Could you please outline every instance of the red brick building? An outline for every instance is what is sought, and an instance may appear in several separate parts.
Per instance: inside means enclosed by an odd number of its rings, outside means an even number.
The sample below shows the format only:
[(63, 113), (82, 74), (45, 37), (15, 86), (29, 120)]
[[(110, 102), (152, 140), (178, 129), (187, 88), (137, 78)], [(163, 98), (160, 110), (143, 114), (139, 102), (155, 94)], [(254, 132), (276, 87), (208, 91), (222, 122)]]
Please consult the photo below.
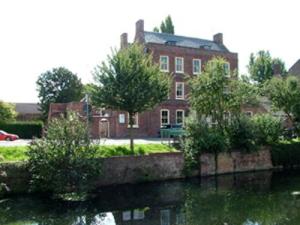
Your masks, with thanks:
[[(172, 85), (169, 99), (150, 111), (137, 115), (135, 121), (134, 132), (136, 137), (157, 137), (161, 126), (168, 124), (182, 124), (189, 111), (189, 105), (187, 99), (189, 88), (186, 82), (185, 75), (191, 76), (201, 76), (201, 72), (205, 64), (214, 57), (222, 57), (229, 63), (225, 65), (228, 71), (229, 76), (233, 71), (238, 69), (238, 57), (237, 53), (230, 52), (223, 43), (223, 35), (220, 33), (214, 35), (212, 40), (207, 40), (162, 33), (144, 31), (144, 21), (140, 20), (136, 22), (136, 31), (134, 41), (143, 44), (146, 52), (153, 55), (153, 60), (160, 65), (161, 70), (169, 73), (172, 77)], [(91, 132), (94, 138), (106, 136), (117, 138), (128, 137), (128, 117), (127, 113), (107, 110), (101, 110), (93, 109), (93, 118), (91, 124)], [(77, 111), (83, 115), (83, 103), (72, 103), (68, 104), (52, 104), (49, 113), (50, 118), (56, 114), (60, 113), (68, 108)], [(126, 32), (121, 35), (121, 48), (128, 46), (128, 37)]]

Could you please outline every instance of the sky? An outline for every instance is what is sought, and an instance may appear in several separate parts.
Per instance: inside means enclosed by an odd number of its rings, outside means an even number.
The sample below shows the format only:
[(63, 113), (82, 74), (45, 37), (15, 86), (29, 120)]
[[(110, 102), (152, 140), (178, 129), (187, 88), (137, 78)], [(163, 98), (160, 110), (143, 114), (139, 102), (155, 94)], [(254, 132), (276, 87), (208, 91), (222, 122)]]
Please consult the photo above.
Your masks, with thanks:
[(38, 102), (38, 94), (36, 90), (36, 80), (40, 74), (55, 67), (64, 66), (80, 77), (84, 83), (93, 81), (91, 73), (96, 65), (106, 59), (112, 48), (119, 47), (121, 33), (128, 32), (130, 42), (134, 39), (135, 23), (138, 19), (143, 19), (145, 23), (145, 30), (152, 31), (153, 27), (158, 26), (167, 15), (171, 15), (175, 28), (175, 34), (206, 39), (211, 39), (215, 33), (222, 32), (224, 43), (230, 51), (239, 53), (239, 73), (247, 73), (247, 66), (250, 53), (268, 49), (273, 57), (280, 57), (289, 69), (300, 57), (300, 2), (296, 0), (189, 0), (182, 1), (170, 0), (42, 0), (0, 0), (0, 100), (11, 102)]

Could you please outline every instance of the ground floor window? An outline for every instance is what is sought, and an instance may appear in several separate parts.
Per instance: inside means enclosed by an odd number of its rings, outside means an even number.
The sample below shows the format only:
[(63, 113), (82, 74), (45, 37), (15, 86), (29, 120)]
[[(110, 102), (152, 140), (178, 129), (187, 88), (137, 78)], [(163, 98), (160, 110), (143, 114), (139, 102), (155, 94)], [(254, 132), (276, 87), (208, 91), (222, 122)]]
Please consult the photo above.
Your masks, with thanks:
[[(138, 113), (136, 113), (133, 117), (133, 128), (138, 128), (139, 127), (138, 120)], [(128, 127), (130, 127), (129, 118), (129, 113), (128, 116)]]
[(168, 125), (169, 123), (169, 110), (165, 109), (162, 109), (161, 112), (161, 126)]
[(183, 125), (184, 121), (184, 110), (176, 110), (176, 124)]

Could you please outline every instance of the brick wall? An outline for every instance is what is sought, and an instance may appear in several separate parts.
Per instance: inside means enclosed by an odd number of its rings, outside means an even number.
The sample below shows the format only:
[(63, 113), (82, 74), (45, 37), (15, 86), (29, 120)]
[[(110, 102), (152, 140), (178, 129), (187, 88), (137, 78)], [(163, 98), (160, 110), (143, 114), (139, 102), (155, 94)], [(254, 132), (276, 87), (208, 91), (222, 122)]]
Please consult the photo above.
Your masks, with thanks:
[[(177, 179), (186, 177), (183, 172), (184, 166), (184, 158), (183, 153), (177, 152), (179, 153), (161, 153), (139, 156), (124, 156), (99, 159), (99, 164), (102, 168), (102, 173), (99, 178), (95, 178), (95, 186), (99, 187), (120, 184), (145, 182)], [(272, 164), (269, 149), (265, 149), (259, 152), (250, 154), (242, 154), (238, 152), (226, 153), (219, 154), (218, 159), (218, 170), (216, 170), (215, 159), (213, 154), (203, 154), (200, 158), (201, 169), (192, 171), (191, 176), (207, 176), (211, 175), (259, 170), (266, 170), (272, 168)], [(30, 175), (28, 171), (26, 163), (0, 163), (0, 184), (4, 183), (8, 193), (27, 193), (29, 189), (29, 183)]]
[(244, 154), (240, 152), (222, 153), (218, 154), (217, 161), (217, 166), (216, 163), (215, 158), (213, 154), (205, 154), (201, 155), (200, 160), (200, 167), (201, 175), (204, 176), (219, 174), (250, 171), (261, 170), (265, 170), (273, 168), (271, 158), (270, 149), (265, 148), (260, 151), (254, 153), (248, 154)]

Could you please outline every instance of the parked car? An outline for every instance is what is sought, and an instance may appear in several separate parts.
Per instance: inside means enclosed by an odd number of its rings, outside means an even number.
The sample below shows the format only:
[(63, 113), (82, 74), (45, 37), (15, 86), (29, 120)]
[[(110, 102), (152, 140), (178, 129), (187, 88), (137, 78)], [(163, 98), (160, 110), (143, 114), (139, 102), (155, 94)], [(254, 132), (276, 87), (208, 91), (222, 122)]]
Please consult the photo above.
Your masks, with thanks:
[(9, 141), (13, 141), (19, 139), (19, 136), (14, 134), (10, 134), (2, 130), (0, 130), (0, 141), (3, 140)]

